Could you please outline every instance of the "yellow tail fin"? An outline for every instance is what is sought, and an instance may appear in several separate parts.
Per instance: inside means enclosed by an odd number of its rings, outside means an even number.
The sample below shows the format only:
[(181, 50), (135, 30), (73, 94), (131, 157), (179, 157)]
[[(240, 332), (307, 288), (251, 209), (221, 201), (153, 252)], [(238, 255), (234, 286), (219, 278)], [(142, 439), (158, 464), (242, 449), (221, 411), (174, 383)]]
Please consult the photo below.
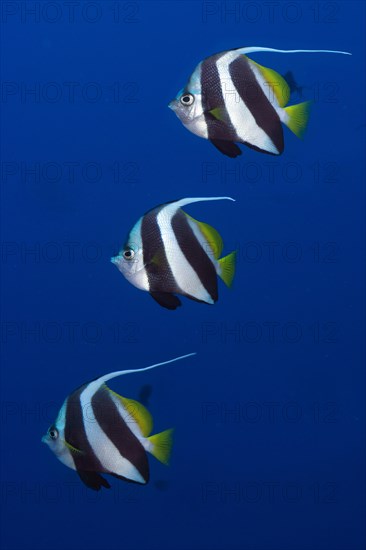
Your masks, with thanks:
[(173, 435), (174, 429), (169, 429), (159, 433), (148, 437), (149, 442), (152, 444), (151, 454), (158, 460), (164, 464), (168, 466), (171, 453), (173, 441)]
[(297, 137), (302, 138), (305, 132), (307, 124), (309, 119), (311, 101), (307, 101), (296, 105), (292, 105), (284, 108), (289, 118), (285, 123), (288, 127)]
[(232, 284), (235, 273), (236, 251), (235, 251), (222, 258), (218, 261), (221, 269), (221, 271), (219, 275), (226, 285), (230, 288)]

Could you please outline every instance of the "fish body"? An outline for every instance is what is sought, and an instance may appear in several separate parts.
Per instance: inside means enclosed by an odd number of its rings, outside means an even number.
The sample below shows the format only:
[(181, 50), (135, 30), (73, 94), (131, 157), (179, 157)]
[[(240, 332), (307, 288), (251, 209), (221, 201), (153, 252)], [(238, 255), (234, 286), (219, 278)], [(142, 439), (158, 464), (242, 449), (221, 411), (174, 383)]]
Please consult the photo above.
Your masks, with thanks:
[(283, 77), (271, 69), (262, 66), (248, 58), (246, 54), (258, 51), (269, 51), (283, 53), (312, 52), (347, 53), (324, 50), (276, 50), (268, 48), (252, 47), (226, 51), (211, 56), (199, 63), (183, 89), (179, 91), (176, 97), (169, 105), (186, 128), (198, 136), (209, 140), (222, 153), (233, 158), (241, 154), (241, 150), (235, 143), (241, 143), (260, 152), (277, 155), (284, 151), (284, 140), (282, 124), (288, 126), (298, 137), (302, 137), (305, 130), (309, 114), (309, 102), (287, 106), (290, 96), (290, 88)]
[(126, 374), (144, 371), (194, 355), (189, 354), (178, 358), (137, 370), (118, 371), (106, 375), (81, 386), (66, 398), (54, 423), (42, 439), (64, 465), (76, 471), (83, 482), (92, 489), (98, 490), (102, 487), (111, 488), (101, 473), (106, 473), (123, 480), (146, 485), (149, 479), (149, 466), (146, 453), (149, 452), (164, 464), (168, 464), (172, 443), (172, 429), (150, 436), (153, 423), (151, 415), (143, 405), (134, 400), (123, 397), (111, 390), (106, 384), (108, 380)]
[(121, 252), (111, 260), (131, 284), (140, 289), (146, 291), (162, 306), (168, 309), (175, 309), (182, 304), (176, 294), (179, 294), (196, 301), (212, 304), (218, 300), (218, 291), (217, 276), (221, 277), (229, 287), (232, 283), (235, 265), (235, 253), (230, 254), (224, 258), (220, 258), (223, 247), (221, 238), (217, 231), (209, 225), (193, 219), (182, 210), (183, 206), (196, 202), (225, 199), (234, 200), (229, 197), (211, 197), (209, 198), (188, 198), (164, 204), (152, 209), (139, 219), (131, 231)]

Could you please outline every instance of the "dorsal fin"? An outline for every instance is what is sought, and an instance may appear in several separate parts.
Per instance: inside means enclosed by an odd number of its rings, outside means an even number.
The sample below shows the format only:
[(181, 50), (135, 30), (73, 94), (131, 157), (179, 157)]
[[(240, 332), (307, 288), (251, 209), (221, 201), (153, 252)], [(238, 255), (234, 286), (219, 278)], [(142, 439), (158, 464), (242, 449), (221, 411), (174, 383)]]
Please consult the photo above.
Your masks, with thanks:
[(217, 230), (208, 224), (196, 220), (192, 217), (185, 213), (185, 215), (195, 223), (196, 223), (210, 246), (213, 252), (215, 259), (219, 259), (221, 255), (223, 248), (223, 242), (221, 237)]
[(309, 50), (305, 49), (291, 50), (284, 50), (264, 47), (254, 46), (256, 47), (251, 47), (237, 48), (236, 50), (238, 53), (246, 55), (246, 54), (258, 52), (264, 52), (285, 53), (328, 53), (348, 55), (353, 55), (349, 52), (330, 50)]
[[(126, 398), (118, 394), (109, 388), (107, 388), (109, 392), (119, 399), (127, 413), (138, 425), (140, 429), (143, 436), (145, 437), (149, 436), (152, 430), (153, 426), (153, 420), (151, 415), (147, 409), (143, 405), (137, 401), (132, 399)], [(128, 423), (128, 419), (126, 422)]]
[(212, 201), (225, 200), (236, 201), (233, 198), (225, 196), (221, 196), (219, 197), (199, 197), (195, 198), (191, 197), (187, 198), (183, 198), (178, 200), (172, 201), (163, 205), (162, 204), (162, 208), (168, 216), (173, 217), (178, 211), (178, 210), (187, 205), (199, 202)]
[(290, 89), (287, 82), (285, 80), (281, 75), (272, 69), (263, 66), (259, 64), (248, 58), (247, 58), (250, 64), (254, 65), (259, 71), (270, 86), (277, 100), (280, 107), (286, 106), (289, 100), (290, 96)]
[(128, 374), (143, 372), (168, 364), (190, 357), (197, 354), (194, 352), (181, 356), (177, 357), (173, 359), (156, 364), (144, 368), (138, 369), (132, 369), (117, 371), (107, 374), (96, 379), (90, 384), (95, 384), (99, 386), (103, 385), (107, 381), (116, 377)]
[(191, 198), (187, 198), (181, 199), (170, 204), (175, 206), (177, 209), (182, 207), (186, 205), (198, 202), (210, 201), (223, 200), (227, 200), (234, 201), (235, 203), (235, 199), (225, 196), (222, 196), (218, 197), (207, 197)]

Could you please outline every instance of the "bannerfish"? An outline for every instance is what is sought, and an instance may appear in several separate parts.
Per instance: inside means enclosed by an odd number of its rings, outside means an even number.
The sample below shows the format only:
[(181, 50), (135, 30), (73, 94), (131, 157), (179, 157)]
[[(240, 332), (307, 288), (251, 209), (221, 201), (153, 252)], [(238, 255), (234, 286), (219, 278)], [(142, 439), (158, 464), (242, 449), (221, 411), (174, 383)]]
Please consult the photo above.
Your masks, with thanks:
[(300, 53), (334, 53), (352, 55), (346, 52), (327, 50), (283, 50), (261, 47), (247, 47), (222, 52), (209, 57), (200, 62), (190, 77), (186, 85), (169, 105), (186, 128), (198, 136), (209, 140), (222, 153), (234, 159), (242, 153), (236, 143), (241, 143), (259, 152), (278, 155), (284, 151), (283, 122), (297, 137), (302, 137), (308, 120), (310, 102), (287, 106), (290, 96), (290, 89), (284, 78), (273, 70), (262, 66), (247, 57), (246, 54), (257, 52)]
[(176, 293), (196, 301), (212, 304), (218, 300), (218, 291), (217, 274), (230, 288), (234, 276), (235, 266), (235, 252), (220, 258), (224, 245), (219, 234), (213, 227), (192, 218), (183, 211), (181, 207), (196, 202), (216, 200), (235, 200), (229, 197), (209, 197), (205, 198), (187, 198), (157, 206), (141, 217), (130, 232), (122, 251), (111, 260), (130, 283), (140, 289), (147, 291), (162, 307), (173, 310), (182, 304)]
[(46, 443), (63, 464), (76, 471), (85, 485), (94, 490), (99, 490), (103, 487), (110, 488), (108, 481), (100, 474), (105, 473), (126, 481), (145, 485), (149, 479), (149, 466), (146, 452), (150, 453), (164, 464), (168, 464), (171, 451), (173, 430), (169, 429), (154, 435), (150, 435), (153, 424), (152, 417), (145, 407), (135, 400), (122, 397), (107, 387), (106, 382), (116, 377), (132, 373), (139, 373), (195, 355), (195, 352), (137, 370), (118, 371), (105, 375), (79, 387), (64, 402), (54, 423), (41, 440)]

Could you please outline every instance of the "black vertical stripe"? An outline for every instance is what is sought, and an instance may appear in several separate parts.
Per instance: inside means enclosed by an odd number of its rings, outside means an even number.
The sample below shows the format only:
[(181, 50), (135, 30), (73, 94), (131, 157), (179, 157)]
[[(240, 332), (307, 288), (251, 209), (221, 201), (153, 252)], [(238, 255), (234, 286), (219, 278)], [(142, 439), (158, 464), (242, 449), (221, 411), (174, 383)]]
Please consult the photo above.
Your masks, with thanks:
[(72, 453), (73, 459), (77, 470), (101, 472), (106, 471), (96, 456), (87, 438), (84, 423), (84, 412), (87, 416), (91, 415), (91, 411), (82, 411), (80, 399), (81, 394), (88, 385), (83, 385), (69, 396), (66, 407), (65, 430), (65, 441), (82, 452), (80, 453)]
[[(188, 222), (186, 215), (182, 210), (178, 210), (172, 219), (172, 227), (179, 246), (187, 261), (192, 267), (196, 273), (202, 284), (212, 298), (215, 303), (218, 299), (217, 276), (215, 268), (207, 253), (201, 246)], [(193, 298), (200, 300), (204, 299), (197, 295), (193, 295)], [(186, 295), (190, 296), (187, 292)]]
[(257, 124), (271, 139), (280, 154), (284, 148), (283, 131), (280, 119), (275, 109), (268, 99), (257, 81), (246, 57), (241, 55), (229, 65), (229, 72), (234, 85), (243, 101), (253, 116)]
[[(213, 140), (241, 141), (238, 137), (226, 111), (223, 90), (232, 88), (231, 83), (221, 82), (216, 62), (227, 52), (223, 53), (214, 55), (204, 60), (201, 66), (201, 77), (202, 105), (208, 132), (208, 139)], [(224, 120), (218, 120), (210, 111), (219, 107)]]
[(165, 204), (151, 210), (142, 217), (141, 232), (143, 251), (143, 259), (148, 278), (150, 292), (159, 292), (172, 293), (179, 292), (180, 290), (171, 271), (166, 255), (160, 229), (157, 220), (158, 213), (166, 206)]
[(149, 467), (145, 449), (137, 438), (132, 432), (120, 415), (117, 407), (110, 395), (107, 388), (103, 385), (92, 397), (91, 403), (95, 420), (109, 439), (118, 450), (123, 457), (133, 464), (146, 482), (149, 480)]

